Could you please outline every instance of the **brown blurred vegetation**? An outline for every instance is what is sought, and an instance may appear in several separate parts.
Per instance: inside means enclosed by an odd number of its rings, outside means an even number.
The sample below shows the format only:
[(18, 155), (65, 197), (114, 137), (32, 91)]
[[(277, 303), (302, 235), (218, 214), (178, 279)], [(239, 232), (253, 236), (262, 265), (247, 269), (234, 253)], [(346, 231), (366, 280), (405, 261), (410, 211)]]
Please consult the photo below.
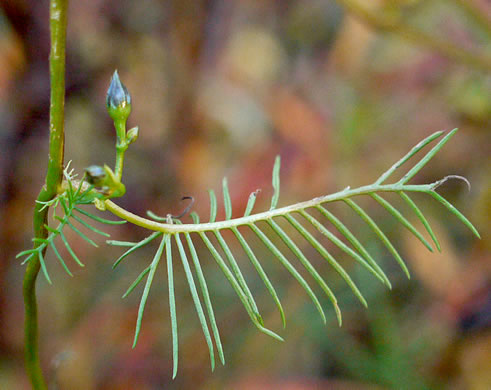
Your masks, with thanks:
[[(337, 328), (332, 312), (325, 328), (305, 293), (259, 245), (257, 254), (278, 288), (287, 313), (287, 327), (285, 331), (266, 291), (244, 257), (240, 259), (269, 327), (281, 332), (287, 341), (281, 344), (255, 331), (222, 274), (208, 256), (202, 258), (223, 340), (227, 364), (210, 373), (208, 353), (180, 266), (175, 268), (180, 336), (179, 378), (171, 380), (170, 330), (165, 276), (161, 270), (150, 294), (138, 347), (130, 349), (141, 288), (124, 301), (121, 295), (150, 259), (152, 247), (142, 250), (113, 272), (110, 265), (121, 251), (113, 248), (94, 249), (72, 236), (72, 244), (87, 266), (70, 279), (49, 254), (48, 258), (54, 286), (39, 278), (40, 341), (44, 367), (55, 389), (129, 389), (491, 389), (490, 275), (491, 149), (490, 3), (485, 0), (409, 0), (360, 2), (392, 27), (348, 12), (340, 6), (354, 1), (193, 0), (90, 0), (70, 3), (67, 51), (66, 155), (78, 172), (90, 164), (114, 163), (114, 130), (105, 109), (105, 94), (112, 71), (117, 68), (134, 101), (129, 125), (140, 125), (140, 139), (127, 151), (124, 178), (128, 192), (118, 203), (139, 215), (149, 209), (162, 214), (179, 211), (183, 194), (196, 197), (195, 211), (208, 215), (207, 187), (219, 190), (222, 176), (228, 176), (236, 215), (242, 211), (250, 192), (262, 188), (258, 207), (266, 207), (271, 192), (270, 175), (275, 154), (282, 155), (280, 206), (352, 186), (367, 184), (421, 139), (435, 131), (460, 127), (460, 131), (415, 180), (434, 181), (446, 174), (461, 174), (473, 182), (470, 193), (460, 182), (449, 182), (439, 190), (473, 221), (484, 239), (476, 240), (456, 218), (427, 198), (417, 198), (442, 242), (443, 254), (431, 254), (382, 211), (368, 202), (369, 210), (397, 243), (414, 276), (408, 282), (386, 252), (356, 217), (341, 207), (333, 209), (370, 245), (369, 249), (388, 272), (395, 288), (389, 292), (342, 255), (338, 256), (358, 282), (370, 305), (363, 310), (346, 287), (312, 250), (305, 249), (339, 297), (344, 315), (344, 328)], [(48, 65), (49, 38), (47, 1), (0, 0), (0, 389), (28, 389), (23, 367), (23, 312), (21, 284), (24, 269), (13, 256), (30, 245), (33, 203), (44, 178), (48, 137), (49, 84)], [(406, 26), (473, 54), (481, 65), (455, 57), (407, 34)], [(114, 238), (125, 240), (142, 238), (146, 232), (131, 226), (109, 229)]]

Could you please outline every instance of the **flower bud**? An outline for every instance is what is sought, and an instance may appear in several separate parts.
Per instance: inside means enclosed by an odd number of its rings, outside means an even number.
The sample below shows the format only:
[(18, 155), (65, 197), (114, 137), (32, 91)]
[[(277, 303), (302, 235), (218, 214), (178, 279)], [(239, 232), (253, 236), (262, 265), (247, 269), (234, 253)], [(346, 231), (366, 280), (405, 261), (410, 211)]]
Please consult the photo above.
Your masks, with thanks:
[(137, 140), (139, 132), (139, 127), (137, 126), (138, 127), (134, 127), (129, 130), (128, 131), (126, 135), (128, 144), (130, 144)]
[(93, 165), (85, 169), (86, 174), (88, 182), (96, 187), (101, 188), (100, 194), (103, 194), (104, 198), (119, 197), (125, 194), (125, 187), (123, 183), (118, 179), (110, 167), (104, 164), (104, 167)]
[(100, 166), (94, 165), (85, 168), (85, 170), (88, 182), (93, 185), (99, 187), (103, 185), (106, 178), (106, 172), (104, 168)]
[(110, 85), (107, 92), (106, 100), (106, 104), (108, 112), (111, 117), (114, 121), (119, 120), (126, 121), (131, 111), (131, 97), (127, 89), (121, 81), (118, 74), (117, 69), (113, 74)]

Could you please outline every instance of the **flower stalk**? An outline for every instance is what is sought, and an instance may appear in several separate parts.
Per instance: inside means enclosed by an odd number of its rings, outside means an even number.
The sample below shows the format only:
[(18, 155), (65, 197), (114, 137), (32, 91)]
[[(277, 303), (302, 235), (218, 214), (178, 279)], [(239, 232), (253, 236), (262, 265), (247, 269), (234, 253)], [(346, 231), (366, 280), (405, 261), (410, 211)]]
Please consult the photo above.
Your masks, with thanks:
[(126, 128), (126, 123), (131, 111), (131, 97), (127, 89), (121, 81), (116, 70), (113, 74), (106, 98), (106, 104), (109, 115), (113, 120), (116, 131), (117, 138), (116, 145), (116, 152), (115, 175), (118, 180), (121, 180), (122, 176), (123, 163), (124, 159), (124, 154), (130, 143), (136, 140), (138, 133), (138, 128), (131, 129), (127, 135)]

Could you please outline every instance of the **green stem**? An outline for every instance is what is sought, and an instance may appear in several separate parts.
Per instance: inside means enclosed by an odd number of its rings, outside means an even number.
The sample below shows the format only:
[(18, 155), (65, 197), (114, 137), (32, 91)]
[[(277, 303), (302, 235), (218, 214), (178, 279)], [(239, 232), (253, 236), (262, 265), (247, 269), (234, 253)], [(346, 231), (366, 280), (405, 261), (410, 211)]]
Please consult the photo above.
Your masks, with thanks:
[(128, 147), (128, 143), (126, 139), (126, 121), (119, 120), (114, 122), (117, 134), (116, 152), (115, 175), (120, 182), (122, 178), (123, 165), (124, 159), (124, 154)]
[[(45, 183), (38, 196), (38, 200), (43, 202), (51, 200), (57, 194), (58, 186), (62, 183), (64, 150), (64, 109), (65, 87), (65, 59), (67, 11), (68, 0), (50, 0), (50, 27), (51, 35), (50, 68), (51, 98), (50, 111), (50, 138), (48, 168)], [(42, 373), (39, 356), (37, 311), (35, 283), (40, 269), (39, 258), (35, 257), (27, 265), (23, 283), (23, 290), (25, 310), (25, 356), (26, 370), (34, 390), (47, 389), (46, 383)], [(45, 238), (49, 235), (45, 227), (47, 222), (48, 208), (41, 209), (41, 203), (36, 203), (33, 220), (34, 228), (34, 234), (36, 238)]]

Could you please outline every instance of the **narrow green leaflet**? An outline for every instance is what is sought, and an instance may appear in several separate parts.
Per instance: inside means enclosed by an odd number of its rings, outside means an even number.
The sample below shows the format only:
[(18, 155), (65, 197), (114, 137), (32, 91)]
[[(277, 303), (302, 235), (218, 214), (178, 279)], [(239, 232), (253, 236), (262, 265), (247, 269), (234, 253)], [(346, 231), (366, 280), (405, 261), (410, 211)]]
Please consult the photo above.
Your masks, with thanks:
[(249, 197), (248, 202), (244, 213), (244, 217), (246, 217), (250, 215), (253, 209), (257, 196), (260, 191), (261, 190), (257, 190), (253, 192), (249, 195)]
[(280, 262), (290, 273), (299, 283), (304, 289), (311, 299), (318, 311), (320, 315), (323, 322), (326, 323), (327, 321), (325, 314), (319, 301), (317, 297), (311, 288), (305, 280), (291, 264), (285, 256), (278, 249), (266, 235), (255, 225), (251, 224), (250, 227), (252, 230), (260, 239), (264, 244)]
[(405, 175), (403, 177), (399, 182), (400, 183), (405, 184), (419, 172), (434, 156), (449, 140), (457, 131), (459, 129), (453, 129), (443, 138), (437, 144)]
[(346, 271), (344, 269), (327, 250), (324, 246), (321, 245), (319, 241), (314, 238), (294, 217), (290, 215), (286, 215), (286, 218), (299, 233), (320, 253), (339, 274), (346, 282), (363, 305), (363, 306), (367, 307), (368, 305), (365, 299), (360, 291)]
[[(184, 233), (186, 240), (200, 285), (204, 300), (205, 306), (207, 310), (210, 321), (211, 326), (216, 345), (222, 365), (224, 365), (225, 361), (223, 349), (212, 305), (206, 281), (199, 260), (197, 253), (190, 235), (189, 233)], [(197, 218), (194, 215), (193, 218)]]
[(250, 317), (252, 321), (260, 331), (277, 339), (277, 340), (284, 341), (280, 336), (268, 329), (263, 326), (259, 321), (254, 311), (251, 307), (250, 303), (246, 295), (235, 278), (233, 274), (227, 266), (221, 256), (204, 233), (200, 232), (199, 234), (205, 244), (230, 283), (237, 294), (243, 305)]
[(373, 220), (366, 212), (351, 199), (345, 199), (344, 202), (350, 206), (369, 226), (380, 239), (394, 257), (408, 278), (410, 278), (410, 274), (408, 269), (404, 261), (390, 241), (387, 237)]
[(119, 225), (127, 223), (128, 222), (124, 220), (118, 221), (116, 221), (105, 219), (90, 213), (78, 207), (74, 207), (74, 210), (96, 221), (104, 224), (113, 225)]
[(338, 230), (353, 246), (358, 252), (364, 256), (366, 260), (373, 268), (382, 277), (389, 289), (393, 289), (387, 276), (370, 254), (361, 243), (355, 236), (341, 221), (325, 208), (320, 205), (315, 208), (320, 211)]
[(280, 156), (277, 156), (274, 164), (272, 176), (272, 184), (274, 192), (272, 198), (270, 210), (276, 209), (280, 194), (280, 175), (279, 177), (280, 171), (281, 160)]
[(401, 191), (397, 193), (401, 196), (401, 197), (409, 206), (414, 212), (417, 216), (431, 237), (438, 251), (441, 252), (441, 247), (439, 242), (430, 225), (426, 218), (413, 200), (404, 192)]
[(148, 267), (143, 270), (140, 274), (130, 286), (127, 290), (123, 295), (122, 298), (126, 298), (137, 286), (141, 281), (148, 273), (151, 269), (151, 265), (148, 266)]
[(80, 267), (85, 267), (85, 266), (79, 259), (72, 249), (67, 240), (62, 230), (59, 234), (67, 250), (72, 257), (75, 261)]
[(76, 215), (73, 215), (73, 218), (79, 222), (81, 224), (90, 230), (91, 230), (96, 233), (105, 237), (110, 237), (110, 234), (104, 232), (94, 227), (86, 222), (82, 219)]
[(430, 252), (433, 252), (433, 248), (417, 229), (413, 225), (396, 209), (387, 201), (377, 194), (371, 194), (371, 197), (374, 199), (392, 215), (396, 219), (404, 226), (417, 238), (427, 247)]
[(168, 235), (164, 235), (162, 239), (159, 247), (156, 253), (150, 266), (147, 279), (142, 296), (139, 307), (133, 344), (133, 348), (135, 348), (139, 337), (143, 315), (144, 310), (150, 289), (156, 270), (161, 258), (163, 253), (164, 247), (167, 241)]
[(73, 277), (73, 275), (72, 273), (67, 266), (62, 257), (58, 251), (53, 241), (51, 241), (50, 244), (52, 249), (56, 256), (59, 260), (62, 266), (68, 274), (69, 276)]
[(178, 362), (178, 335), (177, 320), (174, 285), (173, 268), (172, 254), (171, 235), (166, 235), (166, 255), (168, 278), (169, 300), (170, 313), (171, 325), (172, 341), (173, 351), (173, 379), (177, 376)]
[(469, 220), (449, 202), (447, 200), (437, 193), (431, 190), (430, 195), (438, 201), (443, 205), (452, 213), (465, 225), (469, 228), (476, 237), (480, 239), (481, 238), (479, 233), (477, 230)]
[(215, 222), (216, 218), (217, 210), (217, 199), (215, 194), (213, 190), (209, 190), (210, 204), (210, 218), (209, 222), (211, 223)]
[[(338, 305), (337, 300), (334, 294), (320, 275), (317, 271), (298, 247), (292, 240), (276, 222), (270, 219), (268, 222), (272, 228), (295, 255), (299, 260), (305, 268), (319, 285), (325, 293), (328, 298), (332, 303), (335, 310), (336, 316), (340, 327), (342, 323), (342, 319), (341, 312)], [(323, 319), (325, 323), (325, 316)]]
[(434, 140), (440, 137), (445, 133), (442, 131), (438, 131), (429, 136), (420, 142), (415, 146), (403, 157), (391, 167), (383, 174), (377, 180), (374, 184), (382, 184), (386, 180), (399, 168), (403, 165), (413, 156)]
[(197, 290), (192, 272), (183, 246), (180, 238), (179, 234), (175, 234), (175, 239), (181, 259), (188, 283), (191, 294), (196, 310), (205, 338), (206, 342), (208, 346), (211, 364), (212, 371), (214, 371), (215, 365), (215, 361), (213, 344), (205, 316)]
[(216, 237), (225, 255), (240, 286), (242, 290), (245, 294), (249, 302), (251, 308), (255, 316), (258, 320), (261, 325), (264, 325), (262, 317), (260, 314), (255, 301), (252, 294), (242, 273), (232, 252), (223, 237), (218, 231), (214, 231)]
[(280, 313), (281, 319), (282, 319), (283, 327), (286, 327), (286, 318), (284, 313), (283, 308), (277, 294), (271, 282), (262, 267), (250, 246), (236, 227), (235, 226), (232, 230), (251, 262), (261, 278), (272, 297)]
[[(112, 267), (114, 269), (119, 265), (122, 260), (135, 251), (140, 248), (146, 245), (154, 239), (162, 234), (161, 232), (155, 232), (150, 235), (144, 239), (137, 243), (124, 253), (116, 260)], [(112, 240), (107, 243), (112, 243)]]
[(362, 257), (358, 253), (354, 251), (339, 239), (319, 222), (319, 221), (309, 214), (304, 210), (299, 212), (303, 217), (315, 227), (319, 232), (325, 236), (339, 248), (344, 252), (353, 258), (364, 267), (378, 279), (383, 283), (385, 283), (384, 278)]
[(225, 177), (222, 182), (223, 190), (223, 194), (225, 213), (225, 220), (230, 220), (232, 216), (232, 204), (230, 194), (228, 187), (228, 182), (226, 177)]

